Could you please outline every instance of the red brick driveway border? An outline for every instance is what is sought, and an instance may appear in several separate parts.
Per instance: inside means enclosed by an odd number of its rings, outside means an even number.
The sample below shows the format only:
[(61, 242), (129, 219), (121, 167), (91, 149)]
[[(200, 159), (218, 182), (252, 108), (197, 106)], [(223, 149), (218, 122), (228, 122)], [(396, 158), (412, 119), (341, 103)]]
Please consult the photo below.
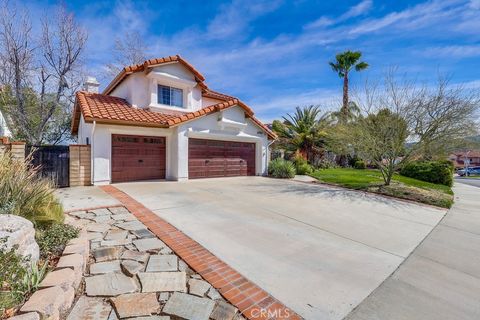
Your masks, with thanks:
[(99, 187), (118, 200), (135, 216), (144, 224), (161, 240), (166, 244), (192, 268), (221, 293), (224, 298), (237, 307), (246, 318), (254, 320), (260, 319), (295, 320), (303, 319), (268, 293), (239, 273), (201, 245), (134, 199), (119, 189), (111, 185)]

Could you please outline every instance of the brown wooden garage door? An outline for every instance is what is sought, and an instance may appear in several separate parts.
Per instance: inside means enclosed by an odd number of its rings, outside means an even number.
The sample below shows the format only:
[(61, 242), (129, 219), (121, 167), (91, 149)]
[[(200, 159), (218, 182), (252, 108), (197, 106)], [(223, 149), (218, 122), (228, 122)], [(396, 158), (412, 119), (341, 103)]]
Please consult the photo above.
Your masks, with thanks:
[(189, 179), (201, 178), (255, 175), (255, 143), (249, 143), (200, 139), (195, 139), (189, 138)]
[(112, 182), (122, 182), (139, 180), (160, 179), (165, 179), (166, 155), (166, 145), (164, 137), (155, 137), (126, 135), (112, 135)]

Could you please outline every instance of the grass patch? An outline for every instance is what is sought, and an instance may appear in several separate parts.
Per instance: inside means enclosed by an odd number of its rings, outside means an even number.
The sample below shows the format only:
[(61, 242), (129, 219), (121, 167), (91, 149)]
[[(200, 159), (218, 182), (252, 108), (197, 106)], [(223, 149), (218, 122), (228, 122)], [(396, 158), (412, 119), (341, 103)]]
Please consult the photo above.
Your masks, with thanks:
[(391, 196), (446, 208), (450, 208), (453, 203), (453, 193), (450, 187), (443, 185), (431, 183), (395, 174), (393, 178), (390, 186), (384, 186), (381, 173), (377, 170), (363, 170), (339, 168), (327, 169), (317, 170), (310, 175), (323, 182), (337, 185), (352, 189), (368, 191)]

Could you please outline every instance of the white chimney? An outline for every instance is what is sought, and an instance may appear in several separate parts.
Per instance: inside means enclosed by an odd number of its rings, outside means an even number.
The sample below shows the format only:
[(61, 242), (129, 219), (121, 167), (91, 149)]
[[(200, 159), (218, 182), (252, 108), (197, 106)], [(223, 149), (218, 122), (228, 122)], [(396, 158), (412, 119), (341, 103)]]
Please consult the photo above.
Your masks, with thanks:
[(86, 92), (98, 93), (99, 91), (99, 86), (100, 84), (95, 77), (89, 76), (88, 76), (84, 84), (84, 90), (88, 91)]

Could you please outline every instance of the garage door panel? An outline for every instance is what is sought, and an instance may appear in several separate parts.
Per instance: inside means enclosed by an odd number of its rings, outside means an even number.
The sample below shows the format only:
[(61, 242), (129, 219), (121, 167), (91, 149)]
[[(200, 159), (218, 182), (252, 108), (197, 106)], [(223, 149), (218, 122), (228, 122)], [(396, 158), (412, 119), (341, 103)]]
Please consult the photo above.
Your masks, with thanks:
[(133, 136), (129, 135), (112, 135), (112, 182), (122, 182), (139, 180), (160, 179), (165, 179), (166, 157), (166, 142), (164, 137)]
[(223, 177), (238, 176), (255, 175), (255, 144), (238, 142), (198, 139), (189, 139), (189, 179), (212, 177)]

